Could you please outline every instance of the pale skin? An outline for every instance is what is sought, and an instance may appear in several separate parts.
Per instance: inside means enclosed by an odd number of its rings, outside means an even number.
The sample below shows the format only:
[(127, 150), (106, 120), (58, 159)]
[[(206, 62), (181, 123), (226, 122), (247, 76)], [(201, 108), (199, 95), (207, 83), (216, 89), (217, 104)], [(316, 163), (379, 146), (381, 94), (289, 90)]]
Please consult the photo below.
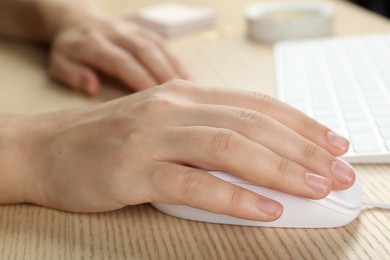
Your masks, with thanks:
[(129, 88), (136, 91), (142, 90), (176, 78), (190, 79), (189, 75), (172, 52), (157, 34), (140, 27), (133, 23), (120, 19), (116, 20), (107, 18), (102, 12), (89, 2), (79, 1), (51, 0), (0, 0), (0, 35), (26, 40), (51, 44), (50, 56), (48, 62), (48, 72), (52, 77), (68, 86), (92, 96), (97, 95), (101, 87), (98, 72), (106, 74), (119, 79)]
[[(124, 81), (129, 87), (137, 90), (147, 89), (117, 100), (94, 106), (53, 113), (32, 116), (0, 114), (0, 204), (26, 202), (72, 212), (102, 212), (147, 202), (161, 202), (187, 205), (215, 212), (252, 220), (271, 221), (280, 217), (284, 208), (280, 203), (223, 181), (207, 173), (204, 169), (221, 170), (248, 180), (259, 185), (306, 198), (321, 199), (333, 189), (348, 189), (355, 180), (354, 170), (336, 158), (348, 151), (349, 141), (286, 104), (259, 93), (203, 86), (183, 80), (175, 80), (153, 87), (127, 83), (115, 70), (112, 74)], [(91, 71), (102, 70), (92, 63), (81, 63)], [(78, 23), (72, 23), (65, 31), (77, 31)], [(57, 50), (55, 37), (51, 51), (53, 56)], [(154, 71), (138, 58), (144, 69)], [(67, 35), (60, 32), (51, 35)], [(69, 84), (65, 75), (62, 80)]]

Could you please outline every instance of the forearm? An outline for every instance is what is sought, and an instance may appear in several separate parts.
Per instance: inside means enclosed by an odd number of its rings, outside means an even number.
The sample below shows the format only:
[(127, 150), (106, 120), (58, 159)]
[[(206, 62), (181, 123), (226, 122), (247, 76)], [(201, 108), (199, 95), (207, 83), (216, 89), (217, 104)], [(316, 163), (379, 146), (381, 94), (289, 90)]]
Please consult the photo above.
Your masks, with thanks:
[(84, 16), (100, 16), (98, 9), (92, 4), (90, 0), (79, 1), (53, 0), (0, 0), (0, 35), (19, 39), (44, 42), (49, 42), (56, 34), (59, 31), (70, 24), (75, 23)]

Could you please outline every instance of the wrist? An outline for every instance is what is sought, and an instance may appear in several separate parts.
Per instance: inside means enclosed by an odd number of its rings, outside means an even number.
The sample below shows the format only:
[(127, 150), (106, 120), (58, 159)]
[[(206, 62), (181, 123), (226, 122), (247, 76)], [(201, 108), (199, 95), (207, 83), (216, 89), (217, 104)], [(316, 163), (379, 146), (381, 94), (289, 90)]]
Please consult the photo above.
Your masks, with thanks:
[(21, 157), (22, 151), (20, 147), (20, 141), (18, 140), (20, 135), (18, 128), (15, 123), (19, 120), (19, 116), (1, 115), (0, 120), (0, 204), (19, 203), (24, 201), (24, 186), (21, 165), (23, 161)]
[(9, 204), (29, 202), (33, 202), (35, 196), (38, 180), (33, 176), (37, 176), (36, 171), (39, 170), (36, 164), (37, 151), (36, 148), (39, 134), (37, 134), (38, 130), (33, 116), (7, 115), (0, 115), (0, 204)]

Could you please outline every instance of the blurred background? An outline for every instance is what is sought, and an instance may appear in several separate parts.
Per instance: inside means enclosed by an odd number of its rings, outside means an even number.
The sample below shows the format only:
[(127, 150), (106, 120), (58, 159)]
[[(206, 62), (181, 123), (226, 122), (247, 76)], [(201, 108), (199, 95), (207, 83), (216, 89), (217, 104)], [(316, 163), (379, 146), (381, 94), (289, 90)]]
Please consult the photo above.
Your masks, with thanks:
[(349, 0), (352, 2), (376, 12), (386, 16), (389, 17), (390, 17), (390, 1), (388, 0)]

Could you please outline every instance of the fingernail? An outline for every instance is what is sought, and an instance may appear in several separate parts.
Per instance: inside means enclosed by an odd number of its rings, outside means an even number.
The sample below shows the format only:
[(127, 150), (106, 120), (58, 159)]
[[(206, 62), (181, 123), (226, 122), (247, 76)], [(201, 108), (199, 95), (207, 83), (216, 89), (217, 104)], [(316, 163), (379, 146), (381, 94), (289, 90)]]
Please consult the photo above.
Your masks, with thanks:
[(266, 198), (262, 198), (257, 202), (257, 206), (258, 208), (261, 212), (274, 218), (280, 216), (283, 210), (283, 206), (279, 203), (275, 201)]
[(331, 180), (329, 180), (329, 179), (319, 175), (311, 173), (306, 173), (305, 180), (306, 185), (314, 191), (320, 193), (321, 193), (328, 189), (328, 188), (331, 184)]
[(338, 160), (336, 160), (332, 163), (331, 170), (332, 176), (333, 176), (335, 180), (339, 182), (341, 184), (348, 184), (353, 180), (354, 176), (354, 170), (350, 167), (344, 163)]
[(334, 148), (344, 151), (348, 149), (349, 145), (349, 141), (345, 138), (331, 131), (328, 131), (327, 135), (328, 141)]

